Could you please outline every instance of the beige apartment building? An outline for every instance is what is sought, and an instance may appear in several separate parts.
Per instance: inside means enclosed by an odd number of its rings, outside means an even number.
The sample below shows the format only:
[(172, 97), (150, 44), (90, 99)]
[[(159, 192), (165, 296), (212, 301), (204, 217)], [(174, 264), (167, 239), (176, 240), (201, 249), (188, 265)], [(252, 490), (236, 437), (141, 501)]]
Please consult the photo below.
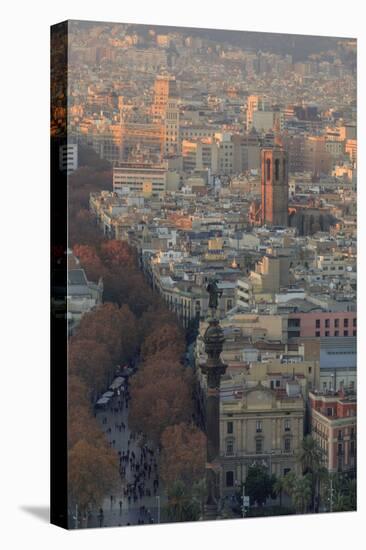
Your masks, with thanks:
[[(127, 191), (136, 193), (146, 197), (156, 197), (164, 195), (167, 189), (168, 172), (166, 164), (136, 163), (138, 162), (123, 162), (116, 163), (113, 169), (113, 191), (117, 193), (122, 194)], [(178, 186), (179, 178), (178, 173), (176, 176)], [(170, 172), (170, 176), (174, 175)]]
[(219, 152), (218, 147), (213, 138), (203, 138), (198, 140), (183, 140), (181, 147), (183, 162), (183, 168), (185, 172), (192, 172), (200, 170), (210, 169), (212, 174), (216, 174), (218, 170)]
[[(260, 340), (268, 340), (285, 342), (287, 339), (287, 320), (285, 316), (274, 314), (242, 313), (236, 313), (223, 319), (221, 324), (224, 329), (234, 328), (238, 338), (249, 338), (254, 342)], [(205, 325), (203, 323), (202, 330), (205, 330)]]
[(256, 264), (255, 270), (250, 272), (248, 277), (239, 279), (237, 283), (237, 301), (238, 305), (246, 306), (253, 303), (261, 299), (270, 301), (274, 296), (274, 294), (279, 293), (281, 287), (286, 287), (289, 283), (289, 273), (290, 257), (285, 255), (281, 256), (267, 255), (261, 258)]
[(308, 391), (319, 388), (320, 380), (320, 364), (319, 360), (304, 360), (298, 356), (288, 354), (280, 358), (271, 357), (271, 353), (263, 353), (260, 362), (259, 360), (246, 363), (235, 361), (230, 348), (222, 353), (222, 359), (228, 366), (230, 376), (239, 383), (244, 383), (251, 386), (260, 383), (269, 388), (275, 390), (283, 387), (283, 380), (294, 377), (298, 383), (302, 394), (305, 400), (307, 399)]

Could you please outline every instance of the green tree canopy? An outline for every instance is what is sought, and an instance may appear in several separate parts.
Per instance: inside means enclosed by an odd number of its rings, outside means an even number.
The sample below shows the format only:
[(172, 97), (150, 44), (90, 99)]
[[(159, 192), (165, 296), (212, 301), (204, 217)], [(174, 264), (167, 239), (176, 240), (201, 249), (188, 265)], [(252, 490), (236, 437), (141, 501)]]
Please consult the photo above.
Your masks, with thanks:
[(264, 465), (254, 465), (249, 467), (247, 477), (245, 483), (245, 492), (250, 498), (251, 504), (257, 503), (260, 507), (264, 504), (268, 497), (272, 495), (274, 491), (275, 476), (269, 475), (268, 470)]

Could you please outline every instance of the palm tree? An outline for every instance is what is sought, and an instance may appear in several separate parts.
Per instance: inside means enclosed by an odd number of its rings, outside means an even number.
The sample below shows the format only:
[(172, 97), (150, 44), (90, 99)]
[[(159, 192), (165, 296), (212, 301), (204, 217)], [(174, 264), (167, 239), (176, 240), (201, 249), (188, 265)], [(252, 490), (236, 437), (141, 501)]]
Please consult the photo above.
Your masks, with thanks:
[(308, 474), (304, 476), (296, 479), (293, 489), (292, 494), (292, 499), (294, 503), (296, 510), (300, 513), (306, 513), (308, 507), (311, 502), (312, 498), (312, 483), (311, 478)]
[(315, 471), (322, 463), (322, 454), (320, 449), (315, 440), (309, 434), (302, 440), (302, 445), (298, 454), (298, 459), (302, 466), (304, 474)]
[(200, 506), (198, 500), (193, 497), (191, 493), (183, 482), (178, 479), (168, 490), (168, 516), (171, 521), (179, 522), (188, 521), (195, 521), (199, 519), (200, 511)]
[(277, 477), (274, 483), (273, 488), (276, 495), (277, 496), (279, 496), (280, 501), (279, 505), (282, 506), (282, 494), (286, 484), (285, 483), (285, 478), (281, 477)]
[(202, 479), (194, 483), (192, 490), (194, 499), (199, 503), (200, 509), (201, 517), (203, 517), (204, 511), (204, 506), (207, 496), (207, 489), (206, 480), (207, 479), (203, 478)]
[(324, 498), (329, 504), (329, 511), (335, 512), (346, 511), (352, 511), (356, 510), (357, 506), (356, 484), (356, 480), (341, 474), (336, 473), (329, 476), (328, 482), (324, 487)]
[(296, 480), (296, 476), (294, 472), (289, 472), (282, 478), (282, 482), (283, 490), (284, 491), (290, 496), (292, 495)]
[(357, 508), (357, 483), (355, 478), (350, 478), (352, 479), (347, 479), (346, 484), (346, 488), (348, 500), (348, 506), (349, 506), (348, 510), (356, 510)]
[(326, 469), (323, 465), (323, 461), (322, 452), (317, 443), (309, 434), (302, 440), (302, 445), (298, 454), (298, 460), (302, 467), (303, 475), (310, 474), (311, 478), (312, 498), (311, 497), (312, 508), (314, 512), (319, 512), (320, 488), (322, 480), (326, 479), (328, 473)]

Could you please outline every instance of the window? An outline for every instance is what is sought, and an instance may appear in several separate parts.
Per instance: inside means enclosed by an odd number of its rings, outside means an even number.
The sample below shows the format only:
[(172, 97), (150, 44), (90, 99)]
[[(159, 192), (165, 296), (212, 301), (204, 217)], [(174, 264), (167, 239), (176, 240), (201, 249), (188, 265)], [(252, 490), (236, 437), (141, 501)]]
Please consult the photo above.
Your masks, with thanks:
[(317, 319), (316, 322), (316, 328), (320, 328), (320, 319)]
[(233, 305), (232, 304), (232, 299), (228, 299), (227, 302), (227, 310), (228, 310), (232, 309)]
[(276, 388), (279, 388), (281, 383), (280, 380), (276, 380), (276, 384), (275, 382)]
[(233, 440), (228, 440), (226, 444), (226, 455), (233, 455), (234, 453), (234, 445)]
[(355, 456), (355, 443), (356, 442), (352, 441), (350, 443), (350, 454), (352, 457)]
[(343, 436), (342, 432), (340, 429), (338, 432), (338, 440), (342, 440)]
[(290, 431), (291, 429), (291, 423), (290, 419), (285, 419), (284, 423), (284, 427), (285, 431)]
[(353, 318), (353, 327), (356, 327), (357, 325), (357, 319), (355, 318)]
[(330, 327), (330, 321), (331, 320), (327, 319), (325, 321), (325, 327), (328, 328)]
[(334, 332), (334, 336), (337, 336), (335, 337), (339, 336), (339, 331), (337, 330), (335, 331)]
[(335, 319), (334, 324), (335, 328), (338, 328), (339, 326), (339, 319)]
[(348, 330), (344, 330), (344, 335), (345, 337), (348, 336)]
[(281, 160), (277, 159), (275, 161), (275, 178), (277, 182), (279, 179), (279, 175), (280, 161)]
[(284, 468), (283, 472), (283, 476), (286, 476), (291, 470), (291, 468)]
[(232, 434), (233, 432), (233, 423), (234, 422), (231, 421), (227, 422), (227, 432), (228, 434)]
[(342, 455), (343, 453), (343, 447), (341, 443), (339, 444), (338, 445), (338, 455)]
[(356, 337), (357, 335), (357, 331), (355, 330), (353, 330), (353, 336)]
[(308, 373), (311, 374), (312, 372), (312, 367), (308, 367)]
[(262, 445), (262, 440), (260, 439), (256, 439), (256, 453), (258, 454), (262, 453), (263, 446)]
[(271, 177), (271, 161), (272, 160), (268, 159), (266, 161), (266, 173), (267, 171), (266, 177), (267, 181), (269, 181)]
[(320, 331), (316, 331), (315, 335), (316, 337), (320, 337)]
[(329, 337), (329, 331), (325, 331), (325, 337)]
[(256, 431), (257, 433), (261, 433), (262, 431), (262, 421), (258, 420), (256, 422)]
[(285, 438), (284, 443), (284, 448), (285, 452), (290, 452), (291, 450), (291, 439), (289, 438)]
[(233, 487), (234, 483), (234, 475), (233, 471), (227, 471), (226, 474), (226, 486), (229, 487)]
[(333, 409), (328, 407), (327, 410), (327, 416), (332, 416), (333, 412)]

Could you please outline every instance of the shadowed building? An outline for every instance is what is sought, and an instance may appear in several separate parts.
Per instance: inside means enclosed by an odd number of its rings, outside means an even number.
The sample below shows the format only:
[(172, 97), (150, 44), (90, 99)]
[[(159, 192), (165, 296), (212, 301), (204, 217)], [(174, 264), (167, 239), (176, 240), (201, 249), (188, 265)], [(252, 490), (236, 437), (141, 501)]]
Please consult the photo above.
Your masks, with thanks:
[(277, 226), (288, 226), (288, 178), (287, 155), (283, 147), (276, 145), (274, 147), (262, 149), (261, 154), (261, 167), (262, 171), (261, 178), (261, 219), (262, 225)]
[(337, 220), (331, 213), (329, 208), (313, 208), (301, 205), (291, 204), (289, 211), (289, 221), (288, 223), (290, 227), (296, 227), (300, 236), (312, 235), (319, 231), (329, 231), (331, 226), (335, 224)]

